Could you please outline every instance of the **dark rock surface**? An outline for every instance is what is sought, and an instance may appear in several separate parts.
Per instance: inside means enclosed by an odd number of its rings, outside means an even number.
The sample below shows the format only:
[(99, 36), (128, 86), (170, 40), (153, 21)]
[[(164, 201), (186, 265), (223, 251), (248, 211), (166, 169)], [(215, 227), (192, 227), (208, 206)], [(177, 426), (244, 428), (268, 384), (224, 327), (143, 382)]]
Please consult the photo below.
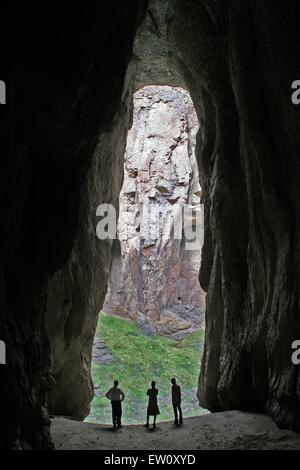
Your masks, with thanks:
[[(207, 291), (206, 324), (206, 339), (199, 384), (198, 397), (202, 406), (214, 411), (237, 408), (268, 412), (280, 426), (300, 431), (300, 387), (298, 367), (291, 363), (291, 345), (293, 340), (300, 337), (299, 306), (299, 213), (300, 169), (298, 156), (300, 143), (298, 110), (291, 102), (291, 84), (300, 73), (300, 67), (297, 52), (300, 42), (299, 20), (300, 6), (296, 1), (192, 1), (173, 0), (164, 14), (168, 24), (167, 30), (160, 29), (160, 34), (149, 26), (147, 34), (156, 34), (156, 45), (148, 57), (162, 64), (161, 70), (177, 69), (176, 78), (181, 77), (179, 85), (188, 89), (194, 102), (200, 123), (197, 153), (205, 210), (205, 234), (200, 277), (202, 287)], [(158, 20), (158, 0), (149, 3), (157, 24), (163, 21), (162, 16)], [(158, 36), (167, 37), (169, 48), (157, 47)], [(169, 79), (156, 74), (156, 78), (164, 85)], [(138, 55), (139, 41), (134, 52)]]
[(56, 380), (49, 398), (51, 408), (68, 406), (74, 416), (85, 416), (91, 397), (90, 360), (97, 315), (104, 298), (110, 261), (110, 247), (94, 239), (96, 204), (116, 200), (122, 177), (121, 155), (130, 121), (131, 88), (150, 83), (178, 85), (188, 89), (194, 102), (200, 123), (197, 154), (205, 208), (205, 237), (200, 278), (202, 287), (207, 291), (206, 340), (198, 393), (201, 405), (215, 411), (235, 408), (266, 411), (280, 426), (300, 431), (300, 389), (299, 368), (291, 363), (291, 342), (300, 338), (299, 305), (299, 261), (300, 165), (299, 109), (291, 104), (291, 82), (299, 78), (300, 6), (298, 0), (191, 0), (151, 1), (144, 28), (139, 32), (132, 57), (131, 51), (137, 26), (146, 7), (146, 2), (132, 0), (125, 2), (115, 0), (58, 7), (39, 5), (32, 17), (26, 5), (12, 3), (1, 32), (1, 44), (10, 44), (11, 52), (2, 58), (3, 74), (0, 78), (7, 82), (7, 105), (1, 107), (2, 122), (0, 132), (1, 174), (0, 179), (2, 226), (0, 296), (0, 339), (6, 341), (8, 364), (1, 367), (0, 410), (1, 448), (50, 448), (51, 444), (46, 406), (46, 389), (53, 387), (50, 369)]
[[(108, 159), (116, 157), (113, 140), (107, 146), (107, 138), (115, 115), (120, 106), (126, 67), (130, 57), (133, 39), (146, 2), (113, 0), (109, 2), (91, 2), (86, 5), (52, 5), (38, 4), (32, 16), (28, 5), (12, 2), (9, 12), (3, 11), (4, 23), (1, 33), (1, 45), (11, 48), (6, 57), (3, 53), (3, 78), (7, 84), (7, 106), (1, 108), (2, 117), (0, 142), (1, 164), (1, 213), (3, 218), (1, 252), (1, 281), (0, 336), (7, 344), (7, 365), (1, 368), (0, 409), (1, 447), (29, 448), (46, 448), (51, 446), (46, 406), (46, 391), (53, 385), (49, 370), (50, 364), (59, 392), (56, 397), (59, 404), (66, 403), (79, 392), (77, 403), (73, 403), (74, 414), (86, 415), (92, 392), (84, 392), (83, 401), (80, 397), (81, 391), (90, 389), (89, 361), (97, 313), (105, 293), (106, 262), (101, 263), (108, 250), (102, 245), (97, 273), (93, 273), (92, 263), (96, 263), (93, 245), (82, 248), (82, 242), (89, 237), (94, 239), (95, 220), (90, 220), (91, 232), (86, 232), (86, 220), (89, 216), (83, 208), (93, 202), (93, 186), (89, 197), (85, 188), (90, 184), (86, 174), (95, 163), (92, 156), (96, 151), (101, 157), (97, 162), (104, 181), (119, 179)], [(84, 285), (93, 283), (98, 284), (92, 295), (96, 304), (93, 318), (86, 319)], [(96, 184), (103, 199), (107, 200), (106, 186), (97, 179)], [(46, 320), (45, 311), (49, 278), (56, 273), (49, 288), (49, 305)], [(79, 250), (80, 256), (74, 260), (72, 248)], [(66, 363), (72, 364), (68, 375), (63, 368)], [(98, 205), (102, 199), (94, 193)], [(92, 308), (93, 299), (89, 298), (90, 290), (87, 294)], [(50, 394), (50, 403), (56, 402)], [(67, 381), (60, 381), (62, 374)], [(101, 138), (104, 149), (102, 155)], [(90, 327), (83, 324), (86, 320)]]

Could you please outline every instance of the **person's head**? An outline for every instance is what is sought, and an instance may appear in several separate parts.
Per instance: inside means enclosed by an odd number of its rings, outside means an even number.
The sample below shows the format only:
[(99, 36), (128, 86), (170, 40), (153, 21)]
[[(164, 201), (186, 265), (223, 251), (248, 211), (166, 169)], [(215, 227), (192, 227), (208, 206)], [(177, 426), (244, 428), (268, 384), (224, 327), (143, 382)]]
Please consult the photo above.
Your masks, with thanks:
[(176, 384), (176, 380), (177, 379), (173, 378), (172, 377), (171, 382), (174, 386)]
[(154, 388), (155, 388), (156, 384), (156, 382), (154, 381), (151, 382), (151, 387)]
[(116, 380), (114, 382), (114, 386), (117, 387), (118, 387), (119, 382)]

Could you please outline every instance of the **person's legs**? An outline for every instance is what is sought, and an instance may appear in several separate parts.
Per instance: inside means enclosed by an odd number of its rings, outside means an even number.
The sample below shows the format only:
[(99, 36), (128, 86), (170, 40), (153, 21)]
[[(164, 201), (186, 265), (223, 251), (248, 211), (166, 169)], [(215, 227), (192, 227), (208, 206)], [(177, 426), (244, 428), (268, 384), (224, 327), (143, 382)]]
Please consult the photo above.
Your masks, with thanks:
[(174, 418), (174, 424), (178, 424), (177, 408), (177, 405), (173, 404)]
[(147, 409), (147, 420), (145, 425), (144, 426), (148, 428), (149, 426), (149, 414)]
[(112, 401), (111, 403), (112, 409), (112, 420), (114, 428), (117, 426), (117, 417), (116, 402)]
[(118, 402), (117, 405), (117, 423), (118, 427), (121, 427), (122, 409), (122, 405), (121, 402)]
[(180, 424), (183, 424), (183, 419), (181, 405), (178, 405), (179, 415), (179, 420)]

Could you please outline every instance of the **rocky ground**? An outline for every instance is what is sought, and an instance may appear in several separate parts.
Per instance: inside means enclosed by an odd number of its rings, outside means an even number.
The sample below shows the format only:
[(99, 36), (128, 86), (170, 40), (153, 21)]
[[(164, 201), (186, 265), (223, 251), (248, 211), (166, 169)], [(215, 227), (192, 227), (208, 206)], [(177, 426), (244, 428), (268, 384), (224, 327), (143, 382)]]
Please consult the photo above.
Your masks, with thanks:
[[(106, 347), (105, 342), (105, 341), (97, 336), (95, 336), (93, 344), (92, 355), (92, 362), (99, 365), (106, 365), (112, 362), (112, 358), (113, 359), (111, 354)], [(97, 397), (100, 393), (100, 385), (96, 383), (94, 383), (94, 393)]]
[(199, 449), (220, 450), (224, 449), (233, 450), (259, 449), (270, 450), (300, 450), (300, 434), (285, 430), (280, 430), (269, 417), (264, 415), (245, 413), (237, 411), (229, 411), (185, 419), (183, 426), (179, 428), (175, 427), (169, 422), (159, 423), (155, 431), (146, 429), (140, 425), (131, 425), (114, 432), (110, 426), (90, 424), (59, 417), (53, 419), (51, 428), (56, 450), (132, 450), (136, 449), (153, 450), (194, 450)]
[(111, 363), (112, 359), (112, 355), (111, 354), (106, 347), (105, 342), (105, 341), (97, 336), (95, 336), (93, 344), (92, 355), (92, 362), (99, 365), (105, 365)]

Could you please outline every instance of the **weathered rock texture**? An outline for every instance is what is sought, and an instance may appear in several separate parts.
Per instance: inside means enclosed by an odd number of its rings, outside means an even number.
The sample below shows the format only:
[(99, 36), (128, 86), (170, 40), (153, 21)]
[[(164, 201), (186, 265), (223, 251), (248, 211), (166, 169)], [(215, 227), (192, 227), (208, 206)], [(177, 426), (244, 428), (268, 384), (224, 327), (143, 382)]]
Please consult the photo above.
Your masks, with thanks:
[[(97, 244), (94, 237), (96, 221), (91, 219), (98, 204), (116, 195), (121, 182), (122, 164), (117, 161), (116, 147), (123, 138), (120, 153), (123, 157), (126, 133), (118, 132), (118, 122), (126, 105), (125, 72), (131, 53), (134, 36), (147, 2), (114, 0), (109, 2), (91, 2), (87, 5), (37, 5), (32, 17), (28, 6), (11, 2), (9, 11), (2, 10), (5, 21), (1, 30), (1, 45), (9, 45), (9, 55), (2, 54), (2, 78), (7, 84), (7, 105), (1, 108), (2, 117), (0, 142), (1, 164), (1, 211), (2, 216), (0, 338), (7, 343), (7, 366), (0, 366), (0, 407), (1, 447), (32, 448), (51, 448), (45, 393), (52, 386), (51, 367), (58, 396), (50, 395), (50, 402), (63, 412), (70, 413), (68, 398), (75, 396), (70, 411), (75, 415), (85, 416), (92, 395), (89, 380), (89, 358), (96, 321), (96, 314), (90, 316), (89, 304), (97, 312), (104, 298), (106, 287), (108, 247), (104, 244)], [(97, 179), (93, 169), (97, 168), (103, 179)], [(45, 317), (48, 288), (49, 294), (47, 313)], [(126, 128), (126, 117), (121, 128)]]
[[(215, 411), (235, 408), (267, 411), (280, 426), (300, 430), (300, 387), (298, 367), (291, 363), (291, 342), (300, 336), (299, 309), (299, 187), (300, 170), (298, 156), (300, 141), (298, 130), (299, 118), (298, 109), (291, 104), (290, 85), (300, 71), (296, 52), (300, 42), (298, 23), (300, 16), (300, 5), (293, 1), (284, 2), (266, 0), (262, 1), (187, 1), (175, 0), (161, 8), (161, 2), (153, 0), (150, 4), (151, 14), (147, 14), (144, 33), (138, 36), (134, 50), (137, 57), (142, 50), (141, 67), (154, 62), (155, 79), (161, 84), (168, 84), (168, 80), (189, 90), (197, 111), (200, 124), (196, 152), (205, 208), (205, 238), (202, 256), (200, 279), (202, 287), (207, 291), (206, 324), (206, 338), (198, 394), (201, 405)], [(147, 55), (144, 51), (147, 36), (156, 38), (151, 42), (155, 45)], [(158, 70), (177, 70), (169, 76), (159, 75)], [(143, 71), (139, 71), (137, 81), (143, 76)]]
[(192, 2), (179, 1), (174, 5), (176, 12), (171, 33), (179, 61), (184, 64), (186, 80), (199, 113), (204, 138), (200, 157), (205, 206), (206, 228), (202, 261), (201, 284), (207, 291), (206, 340), (199, 386), (200, 403), (211, 410), (230, 409), (234, 408), (267, 411), (279, 425), (300, 431), (300, 387), (299, 368), (291, 363), (291, 342), (300, 336), (299, 309), (299, 169), (299, 114), (290, 101), (290, 85), (299, 70), (296, 51), (300, 44), (299, 23), (300, 11), (297, 2), (260, 1)]
[[(180, 88), (154, 86), (142, 88), (134, 95), (133, 124), (128, 134), (125, 161), (124, 181), (120, 197), (120, 213), (118, 225), (118, 239), (120, 240), (121, 250), (115, 250), (107, 296), (103, 309), (108, 313), (125, 316), (137, 322), (147, 334), (172, 335), (179, 338), (204, 324), (205, 297), (198, 280), (200, 264), (201, 236), (203, 232), (203, 223), (200, 202), (201, 189), (199, 183), (198, 169), (194, 151), (198, 126), (197, 117), (191, 100), (187, 92)], [(198, 216), (200, 223), (193, 245), (191, 241), (186, 243), (185, 236), (192, 238), (190, 232), (195, 229), (190, 218)]]
[[(101, 307), (107, 281), (109, 250), (107, 244), (87, 247), (83, 241), (89, 238), (87, 227), (94, 227), (95, 207), (87, 216), (83, 207), (116, 199), (117, 180), (122, 171), (121, 157), (116, 155), (113, 138), (124, 151), (131, 99), (127, 99), (129, 87), (150, 84), (181, 86), (190, 91), (200, 123), (196, 149), (205, 204), (205, 236), (201, 267), (201, 285), (207, 292), (206, 324), (207, 332), (199, 389), (200, 403), (212, 410), (236, 408), (267, 411), (279, 425), (300, 431), (300, 389), (299, 368), (291, 363), (291, 342), (300, 337), (299, 306), (299, 274), (300, 152), (299, 111), (290, 101), (290, 84), (299, 77), (300, 5), (297, 0), (151, 0), (148, 12), (131, 54), (135, 34), (147, 2), (114, 0), (70, 5), (39, 4), (32, 16), (25, 5), (11, 1), (8, 13), (4, 11), (0, 45), (10, 45), (9, 54), (1, 54), (2, 79), (7, 82), (7, 105), (1, 106), (2, 120), (0, 132), (1, 169), (0, 178), (2, 227), (0, 293), (0, 339), (6, 341), (8, 365), (1, 367), (0, 405), (1, 447), (50, 448), (49, 423), (45, 406), (46, 390), (51, 383), (50, 369), (51, 361), (58, 392), (71, 394), (80, 401), (77, 391), (78, 375), (89, 377), (89, 357), (92, 346), (97, 306)], [(82, 416), (88, 407), (91, 385), (84, 383), (86, 401), (80, 410), (74, 402), (72, 406)], [(59, 372), (72, 364), (66, 388)], [(121, 126), (124, 142), (114, 130), (123, 113), (125, 122)], [(55, 397), (54, 389), (50, 403), (66, 403), (65, 397)], [(47, 321), (45, 316), (48, 286), (50, 290)], [(92, 166), (99, 166), (99, 175), (92, 176)], [(98, 143), (98, 158), (92, 158)], [(51, 287), (48, 279), (55, 274)], [(93, 195), (96, 186), (100, 196)], [(91, 253), (100, 259), (90, 259)]]
[[(122, 163), (126, 139), (126, 134), (129, 124), (124, 104), (120, 104), (114, 124), (100, 134), (95, 151), (93, 152), (91, 165), (81, 190), (81, 199), (79, 211), (79, 217), (82, 227), (77, 233), (68, 262), (54, 275), (49, 283), (46, 319), (51, 351), (51, 372), (56, 383), (48, 395), (48, 405), (51, 412), (84, 419), (89, 413), (89, 408), (93, 395), (93, 387), (90, 368), (91, 360), (91, 346), (93, 342), (99, 311), (104, 299), (107, 287), (111, 253), (111, 240), (106, 242), (98, 240), (95, 231), (97, 222), (96, 213), (97, 206), (104, 202), (109, 202), (117, 206), (117, 198), (122, 182)], [(131, 90), (126, 90), (123, 102), (127, 102)]]

